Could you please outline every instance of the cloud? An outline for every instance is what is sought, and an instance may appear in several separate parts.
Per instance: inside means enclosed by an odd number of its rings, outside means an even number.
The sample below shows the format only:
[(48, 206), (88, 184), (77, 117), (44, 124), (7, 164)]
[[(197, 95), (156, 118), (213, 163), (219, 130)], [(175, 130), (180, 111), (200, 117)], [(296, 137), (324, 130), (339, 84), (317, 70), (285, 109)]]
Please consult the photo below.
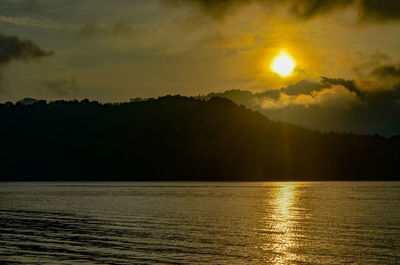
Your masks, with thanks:
[(179, 6), (190, 5), (198, 9), (202, 12), (213, 18), (220, 19), (232, 12), (234, 12), (244, 7), (255, 3), (260, 4), (270, 10), (279, 7), (283, 7), (291, 15), (297, 18), (306, 19), (311, 19), (317, 16), (334, 12), (338, 10), (351, 7), (358, 14), (360, 21), (375, 22), (382, 22), (400, 20), (400, 1), (396, 0), (315, 0), (163, 0), (167, 5), (174, 6)]
[(67, 30), (74, 30), (78, 27), (77, 26), (73, 24), (60, 23), (52, 19), (46, 18), (36, 19), (31, 17), (23, 16), (8, 16), (0, 15), (0, 22), (3, 23), (11, 24), (26, 27), (33, 27), (46, 29)]
[(335, 78), (321, 77), (321, 81), (323, 85), (331, 86), (332, 85), (341, 85), (347, 89), (351, 92), (353, 92), (359, 96), (362, 96), (362, 92), (357, 86), (355, 80), (348, 80), (341, 78)]
[(22, 40), (17, 37), (13, 36), (8, 36), (0, 34), (0, 65), (4, 65), (9, 63), (14, 60), (19, 60), (28, 61), (33, 60), (52, 55), (53, 53), (52, 51), (48, 51), (44, 50), (29, 40)]
[(359, 53), (359, 57), (355, 60), (357, 63), (353, 68), (355, 74), (360, 78), (364, 78), (369, 75), (371, 75), (371, 71), (378, 67), (392, 62), (392, 58), (386, 54), (381, 52), (377, 50), (372, 54), (366, 55), (362, 53)]
[(297, 83), (281, 89), (268, 91), (256, 94), (259, 99), (258, 102), (263, 109), (280, 109), (292, 106), (303, 107), (317, 106), (327, 108), (345, 109), (350, 107), (351, 105), (360, 103), (364, 96), (363, 91), (357, 87), (355, 80), (348, 80), (341, 78), (337, 78), (321, 77), (320, 82), (314, 82), (307, 80), (303, 80)]
[(313, 91), (309, 94), (289, 95), (285, 93), (281, 93), (279, 99), (265, 98), (260, 102), (260, 106), (264, 109), (280, 109), (289, 107), (294, 106), (302, 106), (304, 107), (317, 106), (325, 108), (333, 108), (344, 109), (348, 108), (352, 105), (360, 102), (359, 98), (356, 93), (351, 91), (347, 88), (342, 85), (333, 85), (329, 88), (327, 88), (317, 91)]
[(333, 78), (322, 76), (319, 82), (308, 80), (304, 80), (277, 90), (268, 90), (253, 94), (255, 105), (259, 105), (261, 109), (284, 109), (292, 107), (303, 108), (317, 107), (328, 109), (348, 109), (352, 107), (358, 108), (361, 106), (374, 108), (377, 106), (398, 104), (400, 97), (400, 63), (396, 64), (383, 63), (391, 60), (385, 55), (380, 53), (373, 56), (373, 60), (357, 69), (357, 72), (364, 72), (355, 80), (350, 80), (342, 78)]
[(385, 91), (396, 89), (400, 83), (400, 63), (396, 63), (389, 58), (383, 60), (369, 61), (371, 62), (364, 63), (354, 69), (357, 75), (356, 84), (364, 94), (368, 92), (369, 93)]
[(374, 21), (383, 22), (393, 20), (400, 20), (400, 1), (396, 0), (361, 0), (359, 7), (360, 15), (360, 19), (368, 21)]
[(25, 10), (31, 11), (37, 4), (37, 1), (35, 0), (0, 0), (0, 6), (17, 6)]
[(90, 22), (81, 25), (78, 27), (78, 31), (81, 36), (86, 37), (92, 37), (97, 36), (103, 34), (109, 34), (114, 36), (115, 37), (119, 37), (128, 35), (133, 32), (135, 26), (131, 23), (120, 22), (114, 23), (100, 23)]
[(231, 12), (234, 12), (240, 8), (256, 3), (264, 5), (269, 9), (274, 9), (281, 6), (285, 7), (289, 12), (291, 14), (297, 17), (308, 19), (321, 14), (330, 12), (335, 9), (344, 8), (354, 3), (354, 0), (282, 0), (165, 0), (166, 3), (173, 6), (190, 5), (197, 7), (201, 11), (210, 16), (216, 18), (221, 18)]
[(400, 126), (398, 121), (400, 116), (400, 82), (388, 88), (382, 87), (377, 87), (367, 90), (359, 85), (359, 80), (348, 80), (341, 78), (321, 78), (320, 82), (304, 80), (279, 90), (269, 90), (255, 93), (243, 90), (233, 90), (211, 95), (225, 97), (262, 113), (273, 120), (278, 120), (300, 125), (310, 128), (326, 131), (353, 132), (363, 134), (379, 134), (387, 136), (400, 135)]
[(77, 82), (75, 77), (70, 77), (72, 78), (65, 78), (43, 82), (42, 85), (46, 90), (58, 96), (67, 96), (78, 93), (79, 88), (78, 90)]
[[(345, 8), (351, 5), (356, 1), (352, 0), (296, 0), (290, 1), (282, 1), (289, 5), (290, 10), (292, 14), (298, 17), (309, 19), (319, 15), (331, 12), (336, 10)], [(263, 2), (268, 2), (267, 0)]]
[(124, 36), (131, 33), (133, 30), (133, 24), (129, 23), (125, 23), (121, 22), (119, 23), (117, 23), (112, 26), (112, 33), (117, 36)]
[(244, 6), (246, 6), (254, 2), (265, 2), (261, 0), (164, 0), (164, 4), (165, 3), (170, 6), (178, 6), (190, 4), (193, 5), (201, 11), (210, 16), (214, 18), (220, 18), (224, 17), (227, 13)]
[(102, 34), (109, 34), (115, 36), (125, 36), (131, 33), (134, 29), (134, 24), (132, 23), (121, 22), (107, 23), (98, 23), (94, 22), (78, 23), (71, 23), (59, 22), (53, 19), (47, 18), (40, 18), (40, 19), (24, 16), (8, 16), (0, 15), (0, 23), (12, 24), (17, 26), (37, 28), (49, 30), (60, 30), (72, 32), (77, 32), (80, 36), (87, 37), (91, 37), (96, 36)]
[(378, 67), (373, 70), (372, 73), (374, 75), (381, 78), (388, 78), (386, 77), (395, 78), (400, 78), (400, 65), (397, 65), (387, 64)]
[(91, 37), (97, 34), (101, 31), (96, 23), (92, 23), (91, 21), (91, 23), (87, 23), (82, 25), (79, 31), (79, 33), (83, 36), (87, 37)]
[(54, 53), (51, 51), (47, 51), (41, 48), (29, 40), (23, 40), (17, 37), (13, 36), (7, 36), (0, 33), (0, 81), (2, 81), (2, 68), (8, 64), (13, 61), (30, 61), (35, 60), (52, 55)]

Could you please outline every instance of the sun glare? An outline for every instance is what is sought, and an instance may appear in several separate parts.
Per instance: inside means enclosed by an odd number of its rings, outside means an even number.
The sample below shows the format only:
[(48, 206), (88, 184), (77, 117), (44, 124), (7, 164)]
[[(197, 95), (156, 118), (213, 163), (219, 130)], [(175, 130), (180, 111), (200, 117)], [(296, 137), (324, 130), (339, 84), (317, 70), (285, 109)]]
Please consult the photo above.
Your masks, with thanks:
[(283, 77), (286, 77), (290, 75), (293, 71), (296, 65), (296, 64), (293, 58), (286, 51), (282, 51), (274, 58), (271, 64), (271, 67), (272, 71), (278, 74)]

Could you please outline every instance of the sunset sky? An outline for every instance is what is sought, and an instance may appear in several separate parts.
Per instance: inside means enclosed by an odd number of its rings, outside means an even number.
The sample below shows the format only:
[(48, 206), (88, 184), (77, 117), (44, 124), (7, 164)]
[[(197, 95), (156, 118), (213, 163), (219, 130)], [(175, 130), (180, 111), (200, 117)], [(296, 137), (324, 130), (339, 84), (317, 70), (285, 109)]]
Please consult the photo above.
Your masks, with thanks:
[[(0, 96), (1, 102), (18, 100), (27, 97), (40, 98), (50, 100), (61, 99), (88, 98), (105, 102), (124, 101), (137, 97), (155, 97), (169, 94), (196, 95), (233, 89), (249, 90), (255, 92), (281, 88), (305, 79), (319, 83), (322, 76), (355, 80), (356, 90), (349, 89), (341, 84), (331, 84), (325, 89), (306, 95), (289, 96), (283, 93), (279, 99), (262, 102), (267, 107), (274, 108), (291, 105), (308, 105), (336, 102), (358, 102), (361, 95), (383, 91), (395, 92), (400, 80), (400, 2), (396, 0), (325, 0), (304, 1), (252, 0), (245, 1), (231, 0), (220, 1), (204, 0), (97, 0), (2, 0), (0, 4), (1, 46), (6, 47), (22, 45), (28, 43), (39, 50), (30, 55), (31, 49), (18, 53), (3, 50), (0, 56), (1, 85)], [(296, 61), (296, 67), (291, 75), (283, 78), (270, 69), (271, 60), (284, 50)], [(10, 42), (10, 36), (19, 38)]]

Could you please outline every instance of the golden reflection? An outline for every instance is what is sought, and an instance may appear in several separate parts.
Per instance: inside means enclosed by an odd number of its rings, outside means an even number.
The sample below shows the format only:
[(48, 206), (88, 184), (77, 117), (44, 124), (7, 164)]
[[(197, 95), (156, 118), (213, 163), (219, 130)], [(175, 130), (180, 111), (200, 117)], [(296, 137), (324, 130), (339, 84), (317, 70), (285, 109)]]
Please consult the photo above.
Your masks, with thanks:
[(269, 261), (275, 264), (289, 264), (296, 259), (296, 254), (293, 254), (292, 250), (296, 245), (295, 237), (296, 223), (296, 213), (294, 205), (295, 205), (297, 198), (297, 188), (300, 183), (290, 182), (284, 183), (274, 183), (274, 191), (272, 197), (265, 201), (270, 212), (272, 208), (272, 213), (267, 215), (264, 223), (267, 234), (263, 248), (265, 250), (271, 253)]

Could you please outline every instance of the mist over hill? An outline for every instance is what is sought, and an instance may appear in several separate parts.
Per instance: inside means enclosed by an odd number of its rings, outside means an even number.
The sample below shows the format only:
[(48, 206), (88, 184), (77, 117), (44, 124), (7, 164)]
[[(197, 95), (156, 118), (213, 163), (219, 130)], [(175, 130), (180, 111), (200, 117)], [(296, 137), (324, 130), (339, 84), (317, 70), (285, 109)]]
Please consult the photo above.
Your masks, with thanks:
[(240, 105), (244, 105), (250, 109), (258, 111), (273, 120), (286, 122), (326, 132), (350, 132), (360, 134), (379, 134), (388, 137), (400, 134), (400, 85), (396, 83), (393, 87), (379, 89), (374, 86), (368, 90), (359, 88), (356, 81), (337, 78), (322, 77), (320, 81), (304, 80), (280, 89), (255, 92), (244, 90), (230, 90), (218, 93), (212, 93), (197, 98), (208, 99), (215, 97), (222, 97), (227, 98)]
[(247, 180), (400, 180), (397, 168), (400, 161), (400, 137), (363, 136), (346, 133), (325, 133), (271, 120), (259, 113), (238, 105), (225, 98), (211, 97), (209, 101), (179, 96), (166, 96), (159, 98), (127, 103), (103, 104), (87, 101), (35, 101), (0, 104), (0, 160), (1, 180)]

